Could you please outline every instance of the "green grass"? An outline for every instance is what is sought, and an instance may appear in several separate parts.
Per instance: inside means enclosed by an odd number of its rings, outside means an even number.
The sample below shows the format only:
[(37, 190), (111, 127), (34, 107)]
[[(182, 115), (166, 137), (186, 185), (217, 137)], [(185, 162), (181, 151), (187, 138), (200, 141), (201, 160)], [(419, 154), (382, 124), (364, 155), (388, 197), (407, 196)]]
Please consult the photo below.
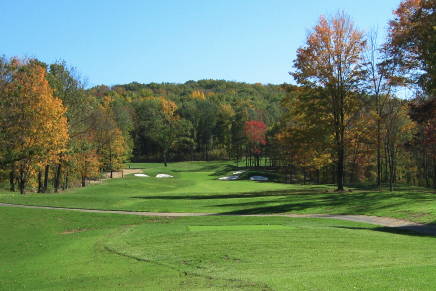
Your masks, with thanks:
[[(5, 191), (0, 192), (0, 202), (18, 203), (23, 204), (102, 209), (165, 212), (196, 212), (238, 214), (297, 213), (360, 214), (383, 216), (406, 219), (417, 222), (428, 223), (436, 222), (436, 194), (428, 189), (413, 187), (402, 187), (393, 192), (354, 189), (351, 193), (334, 193), (332, 185), (290, 185), (273, 182), (261, 183), (247, 180), (235, 181), (218, 181), (218, 177), (230, 174), (237, 169), (234, 164), (223, 162), (184, 162), (180, 163), (172, 163), (166, 168), (159, 164), (129, 164), (133, 168), (142, 168), (144, 172), (152, 176), (158, 173), (166, 173), (176, 176), (170, 179), (142, 178), (129, 175), (122, 179), (107, 180), (101, 184), (91, 186), (84, 188), (76, 188), (60, 194), (34, 194), (22, 195)], [(265, 173), (274, 179), (274, 173)], [(243, 177), (248, 178), (251, 173), (245, 173)]]
[(152, 218), (110, 214), (80, 213), (59, 210), (0, 208), (0, 290), (132, 290), (344, 290), (433, 290), (436, 283), (436, 257), (434, 253), (435, 238), (404, 233), (393, 233), (385, 229), (370, 225), (336, 220), (268, 217), (218, 217)]

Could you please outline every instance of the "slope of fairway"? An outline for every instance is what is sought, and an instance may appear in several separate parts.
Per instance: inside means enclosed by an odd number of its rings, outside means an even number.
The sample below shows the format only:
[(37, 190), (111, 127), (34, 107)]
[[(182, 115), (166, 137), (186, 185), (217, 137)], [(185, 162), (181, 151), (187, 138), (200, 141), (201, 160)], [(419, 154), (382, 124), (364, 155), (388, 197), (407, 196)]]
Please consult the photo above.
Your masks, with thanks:
[(430, 290), (436, 282), (436, 257), (432, 249), (435, 238), (413, 236), (388, 233), (376, 227), (353, 223), (346, 223), (333, 220), (269, 218), (252, 218), (205, 217), (177, 219), (167, 226), (162, 224), (132, 226), (105, 242), (109, 249), (117, 253), (139, 260), (149, 261), (195, 275), (234, 282), (239, 282), (240, 286), (252, 290), (314, 290), (387, 289), (391, 290), (408, 289)]
[(133, 216), (79, 213), (74, 213), (56, 210), (22, 209), (0, 209), (0, 290), (156, 290), (204, 290), (209, 284), (209, 279), (197, 276), (187, 277), (177, 270), (156, 264), (142, 262), (115, 254), (106, 249), (105, 242), (115, 233), (135, 224), (144, 224), (166, 223), (165, 219), (146, 218)]
[(359, 289), (414, 290), (432, 290), (436, 282), (436, 257), (433, 250), (436, 238), (388, 232), (384, 229), (369, 225), (335, 220), (275, 218), (271, 217), (197, 217), (170, 219), (162, 219), (120, 215), (77, 213), (54, 210), (3, 208), (0, 213), (0, 290), (38, 290), (42, 289), (71, 290), (127, 290), (304, 290), (328, 289), (341, 290)]
[[(57, 206), (81, 208), (162, 212), (191, 212), (239, 214), (298, 213), (359, 214), (393, 217), (424, 223), (436, 222), (436, 194), (428, 189), (413, 187), (402, 187), (393, 192), (352, 189), (354, 192), (336, 193), (333, 186), (323, 185), (293, 185), (270, 182), (255, 182), (247, 180), (231, 181), (218, 181), (218, 177), (230, 174), (237, 169), (233, 164), (226, 162), (184, 162), (169, 164), (168, 168), (158, 164), (134, 164), (130, 166), (143, 168), (144, 173), (153, 176), (159, 173), (172, 174), (174, 178), (165, 179), (137, 177), (129, 175), (122, 179), (105, 180), (103, 183), (82, 188), (72, 189), (60, 194), (31, 194), (23, 195), (7, 192), (0, 192), (0, 202), (35, 205)], [(244, 174), (246, 179), (253, 172)]]

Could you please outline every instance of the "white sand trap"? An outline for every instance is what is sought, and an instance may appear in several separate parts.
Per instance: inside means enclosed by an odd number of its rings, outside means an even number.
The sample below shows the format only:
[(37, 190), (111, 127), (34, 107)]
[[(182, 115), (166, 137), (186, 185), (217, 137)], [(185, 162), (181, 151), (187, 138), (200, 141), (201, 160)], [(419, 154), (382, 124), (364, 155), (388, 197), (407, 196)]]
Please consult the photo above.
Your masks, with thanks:
[(154, 177), (159, 178), (173, 178), (173, 176), (166, 174), (158, 174)]
[(268, 177), (260, 176), (254, 176), (250, 177), (250, 180), (253, 181), (267, 181), (269, 180)]
[(243, 170), (239, 171), (233, 172), (233, 175), (237, 175), (241, 174), (245, 172), (246, 171)]
[(239, 176), (235, 175), (231, 175), (233, 176), (227, 176), (218, 178), (218, 180), (227, 181), (238, 180), (239, 178)]
[(150, 177), (148, 175), (144, 174), (134, 174), (134, 176), (139, 177)]

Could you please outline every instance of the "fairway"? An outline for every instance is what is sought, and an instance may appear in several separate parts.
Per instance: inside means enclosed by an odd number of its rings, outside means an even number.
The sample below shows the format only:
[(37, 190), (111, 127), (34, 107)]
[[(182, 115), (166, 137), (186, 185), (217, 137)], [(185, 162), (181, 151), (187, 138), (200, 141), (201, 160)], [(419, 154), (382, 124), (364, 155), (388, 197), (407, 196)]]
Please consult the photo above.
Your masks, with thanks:
[[(160, 164), (130, 164), (130, 168), (139, 168), (152, 177), (147, 178), (128, 175), (123, 178), (105, 180), (101, 183), (82, 188), (72, 189), (60, 194), (30, 194), (22, 195), (5, 191), (0, 193), (0, 202), (18, 204), (52, 206), (76, 208), (160, 212), (194, 212), (231, 214), (269, 214), (286, 213), (309, 214), (356, 214), (392, 217), (422, 223), (436, 223), (436, 194), (429, 189), (414, 187), (399, 187), (393, 192), (353, 188), (351, 193), (334, 193), (334, 186), (324, 185), (308, 185), (250, 181), (249, 176), (259, 174), (259, 170), (246, 172), (241, 176), (242, 180), (232, 181), (221, 181), (216, 178), (228, 175), (239, 169), (235, 164), (227, 162), (181, 162), (171, 163), (167, 168)], [(159, 173), (172, 174), (174, 178), (159, 179), (153, 177)], [(270, 175), (274, 179), (274, 172), (260, 172), (265, 175)]]
[(298, 218), (218, 217), (154, 218), (109, 214), (75, 213), (57, 210), (2, 208), (0, 214), (0, 244), (2, 259), (0, 265), (0, 290), (38, 290), (42, 289), (85, 290), (127, 289), (160, 290), (292, 290), (323, 289), (348, 290), (352, 289), (381, 290), (432, 290), (435, 284), (436, 258), (433, 251), (435, 239), (430, 237), (393, 233), (373, 225), (332, 220)]

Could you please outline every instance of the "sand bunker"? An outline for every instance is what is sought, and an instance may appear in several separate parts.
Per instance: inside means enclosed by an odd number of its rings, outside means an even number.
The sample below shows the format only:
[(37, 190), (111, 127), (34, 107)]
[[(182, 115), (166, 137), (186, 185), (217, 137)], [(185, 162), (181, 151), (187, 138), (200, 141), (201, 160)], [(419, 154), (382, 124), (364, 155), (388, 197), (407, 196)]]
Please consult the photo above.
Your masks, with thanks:
[(139, 177), (149, 177), (149, 176), (145, 174), (139, 174), (141, 173), (137, 174), (134, 174), (134, 176)]
[(231, 175), (233, 176), (227, 176), (218, 178), (218, 180), (227, 181), (238, 180), (239, 178), (239, 176), (235, 175)]
[(166, 174), (158, 174), (154, 177), (159, 178), (173, 178), (173, 176)]
[(233, 172), (233, 175), (237, 175), (241, 174), (245, 172), (246, 171), (243, 170), (239, 171)]

